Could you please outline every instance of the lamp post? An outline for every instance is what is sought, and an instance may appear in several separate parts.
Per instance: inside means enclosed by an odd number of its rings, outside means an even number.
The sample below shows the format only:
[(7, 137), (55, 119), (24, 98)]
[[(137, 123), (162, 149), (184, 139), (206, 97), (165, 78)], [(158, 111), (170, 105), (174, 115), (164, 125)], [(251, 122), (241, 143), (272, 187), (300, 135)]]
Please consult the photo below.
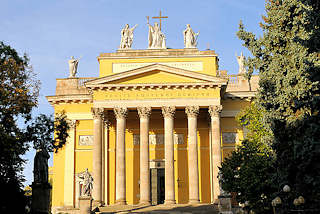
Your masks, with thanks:
[[(278, 196), (273, 199), (271, 203), (273, 208), (273, 213), (276, 214), (276, 208), (278, 205), (282, 205), (282, 208), (281, 213), (288, 213), (289, 207), (289, 203), (285, 203), (288, 202), (289, 198), (288, 194), (291, 190), (290, 186), (286, 185), (285, 185), (282, 190), (282, 192), (286, 193), (284, 195), (283, 202), (282, 199)], [(297, 208), (298, 208), (305, 203), (303, 196), (299, 196), (299, 197), (294, 199), (293, 201), (293, 205)], [(297, 210), (299, 214), (301, 210)]]

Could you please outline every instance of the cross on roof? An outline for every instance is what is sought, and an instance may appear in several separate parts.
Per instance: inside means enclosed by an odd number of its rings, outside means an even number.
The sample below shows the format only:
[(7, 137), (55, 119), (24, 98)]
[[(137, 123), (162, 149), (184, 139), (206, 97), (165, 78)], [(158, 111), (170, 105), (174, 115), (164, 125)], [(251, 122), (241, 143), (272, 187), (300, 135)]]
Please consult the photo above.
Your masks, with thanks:
[(161, 29), (161, 22), (162, 24), (161, 19), (166, 18), (168, 18), (168, 16), (161, 16), (162, 14), (161, 13), (161, 9), (160, 11), (160, 15), (157, 17), (153, 17), (151, 18), (158, 19), (159, 19), (160, 31)]

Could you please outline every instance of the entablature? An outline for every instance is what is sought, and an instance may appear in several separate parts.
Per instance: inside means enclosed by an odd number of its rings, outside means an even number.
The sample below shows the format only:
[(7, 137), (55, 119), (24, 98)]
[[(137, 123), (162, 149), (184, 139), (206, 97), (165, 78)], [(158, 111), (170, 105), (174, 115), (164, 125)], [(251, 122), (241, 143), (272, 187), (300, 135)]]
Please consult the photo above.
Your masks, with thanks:
[(91, 103), (93, 102), (92, 97), (92, 95), (84, 94), (79, 94), (77, 95), (64, 95), (50, 96), (46, 96), (47, 99), (50, 104), (53, 105), (63, 103)]

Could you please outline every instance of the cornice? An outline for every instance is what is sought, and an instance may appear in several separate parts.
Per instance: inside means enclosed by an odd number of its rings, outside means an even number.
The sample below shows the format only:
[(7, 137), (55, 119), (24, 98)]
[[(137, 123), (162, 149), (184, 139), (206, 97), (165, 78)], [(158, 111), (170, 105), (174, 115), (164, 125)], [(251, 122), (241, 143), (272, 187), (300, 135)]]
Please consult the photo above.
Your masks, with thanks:
[(61, 103), (91, 103), (93, 102), (92, 97), (92, 95), (84, 94), (78, 94), (76, 95), (64, 95), (50, 96), (46, 96), (47, 99), (50, 104), (53, 105)]
[(193, 89), (210, 88), (214, 88), (218, 87), (220, 88), (224, 86), (225, 86), (224, 82), (219, 83), (215, 82), (216, 83), (210, 82), (206, 82), (204, 83), (163, 83), (143, 84), (145, 83), (137, 84), (100, 84), (87, 86), (87, 88), (91, 89), (92, 90), (101, 90), (105, 89), (110, 90), (129, 90), (148, 89)]
[(224, 93), (224, 97), (222, 98), (227, 99), (248, 99), (250, 102), (256, 95), (257, 91), (235, 91), (231, 92), (228, 92)]

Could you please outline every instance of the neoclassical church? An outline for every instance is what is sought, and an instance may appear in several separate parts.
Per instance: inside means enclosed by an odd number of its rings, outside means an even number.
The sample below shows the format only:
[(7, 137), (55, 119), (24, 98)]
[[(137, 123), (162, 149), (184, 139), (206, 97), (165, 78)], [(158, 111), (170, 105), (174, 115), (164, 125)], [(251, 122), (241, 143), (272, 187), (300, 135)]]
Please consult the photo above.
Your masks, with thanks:
[(102, 53), (98, 56), (99, 72), (95, 77), (81, 78), (76, 77), (77, 59), (70, 59), (70, 78), (57, 79), (55, 95), (46, 97), (57, 113), (64, 111), (70, 121), (69, 137), (65, 146), (60, 152), (54, 154), (51, 171), (52, 185), (52, 210), (63, 207), (77, 208), (79, 204), (78, 198), (83, 194), (84, 181), (80, 175), (88, 169), (93, 178), (92, 198), (97, 206), (105, 206), (116, 204), (133, 204), (216, 203), (220, 191), (218, 179), (218, 168), (225, 157), (241, 142), (245, 134), (245, 129), (237, 124), (235, 117), (238, 112), (249, 104), (257, 89), (258, 77), (251, 78), (251, 91), (247, 81), (241, 75), (241, 67), (239, 75), (228, 75), (226, 71), (218, 69), (219, 56), (212, 50), (201, 51), (196, 48), (196, 35), (189, 26), (184, 33), (185, 49), (166, 49), (165, 38), (156, 25), (149, 25), (149, 48), (144, 50), (131, 50), (134, 28), (125, 27), (121, 33), (122, 37), (120, 47), (115, 53)]

